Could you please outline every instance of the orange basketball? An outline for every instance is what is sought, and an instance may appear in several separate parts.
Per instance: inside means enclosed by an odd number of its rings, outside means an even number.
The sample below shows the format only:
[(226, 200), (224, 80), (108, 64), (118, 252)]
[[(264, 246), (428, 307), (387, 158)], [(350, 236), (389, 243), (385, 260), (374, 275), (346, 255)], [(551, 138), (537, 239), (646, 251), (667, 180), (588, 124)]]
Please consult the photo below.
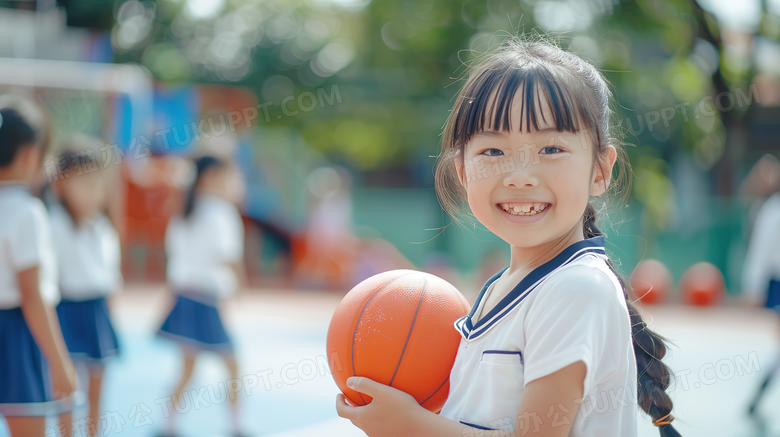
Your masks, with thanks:
[(630, 279), (630, 283), (633, 290), (638, 299), (642, 302), (651, 304), (664, 302), (667, 299), (673, 286), (673, 281), (670, 272), (661, 262), (651, 259), (641, 261), (632, 274)]
[(683, 275), (680, 281), (680, 290), (685, 302), (692, 305), (701, 306), (706, 306), (718, 303), (723, 297), (725, 293), (725, 281), (723, 275), (719, 269), (711, 263), (705, 262), (700, 262), (688, 268)]
[(468, 313), (469, 304), (459, 291), (445, 280), (427, 273), (410, 270), (393, 270), (370, 277), (357, 285), (343, 298), (332, 317), (327, 336), (327, 352), (333, 377), (337, 385), (353, 404), (361, 406), (371, 402), (371, 398), (348, 388), (345, 381), (352, 376), (363, 376), (409, 393), (426, 409), (436, 412), (440, 410), (447, 398), (449, 390), (449, 375), (456, 356), (461, 337), (452, 324)]

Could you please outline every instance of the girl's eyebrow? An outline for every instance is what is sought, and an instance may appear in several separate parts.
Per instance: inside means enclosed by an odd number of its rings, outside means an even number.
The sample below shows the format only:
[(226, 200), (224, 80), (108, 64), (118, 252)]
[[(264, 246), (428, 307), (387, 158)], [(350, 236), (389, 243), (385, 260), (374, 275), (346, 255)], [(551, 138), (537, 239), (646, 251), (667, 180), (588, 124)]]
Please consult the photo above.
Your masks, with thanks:
[[(508, 133), (504, 131), (484, 130), (474, 134), (474, 138), (481, 137), (502, 137)], [(559, 133), (558, 129), (554, 127), (548, 127), (546, 128), (539, 129), (529, 133), (532, 135), (546, 134), (555, 133)]]
[(553, 127), (549, 127), (547, 128), (539, 129), (531, 133), (534, 134), (543, 134), (554, 133), (552, 132), (558, 133), (560, 132), (557, 128)]
[(489, 130), (484, 130), (477, 133), (473, 136), (474, 138), (481, 137), (502, 137), (506, 135), (506, 132), (501, 131)]

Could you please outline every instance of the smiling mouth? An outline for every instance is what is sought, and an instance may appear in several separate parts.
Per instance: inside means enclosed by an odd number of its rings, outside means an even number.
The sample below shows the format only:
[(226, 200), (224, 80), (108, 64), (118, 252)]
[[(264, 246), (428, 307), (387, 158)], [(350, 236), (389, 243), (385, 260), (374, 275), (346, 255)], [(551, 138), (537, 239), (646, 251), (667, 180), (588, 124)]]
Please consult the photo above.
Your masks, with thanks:
[(512, 215), (519, 216), (532, 216), (540, 213), (552, 205), (548, 203), (540, 203), (534, 202), (532, 203), (499, 203), (498, 206), (506, 212)]

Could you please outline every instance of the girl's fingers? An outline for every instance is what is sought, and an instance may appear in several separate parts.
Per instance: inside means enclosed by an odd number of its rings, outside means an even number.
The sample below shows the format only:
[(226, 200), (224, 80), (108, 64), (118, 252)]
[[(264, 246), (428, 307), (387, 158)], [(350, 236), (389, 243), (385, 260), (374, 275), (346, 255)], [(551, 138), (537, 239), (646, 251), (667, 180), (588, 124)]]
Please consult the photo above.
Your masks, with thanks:
[(353, 407), (357, 407), (359, 405), (354, 404), (348, 397), (344, 396), (343, 397), (346, 404)]
[(342, 394), (338, 394), (336, 400), (336, 409), (339, 416), (351, 420), (355, 419), (357, 412), (358, 407), (352, 406), (346, 403), (347, 402), (345, 396)]
[(374, 381), (365, 377), (354, 377), (354, 376), (347, 379), (347, 386), (358, 392), (366, 394), (374, 398), (383, 394), (386, 393), (389, 387), (383, 384)]

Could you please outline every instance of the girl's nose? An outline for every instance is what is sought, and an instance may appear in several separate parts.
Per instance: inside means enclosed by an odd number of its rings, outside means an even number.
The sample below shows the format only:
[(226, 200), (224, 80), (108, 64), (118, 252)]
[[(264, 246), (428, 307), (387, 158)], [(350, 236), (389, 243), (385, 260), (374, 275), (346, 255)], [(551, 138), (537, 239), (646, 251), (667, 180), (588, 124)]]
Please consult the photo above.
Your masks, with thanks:
[(509, 188), (531, 188), (539, 186), (539, 179), (536, 173), (536, 169), (532, 168), (534, 164), (530, 164), (524, 167), (521, 164), (516, 166), (515, 170), (504, 174), (504, 185)]

